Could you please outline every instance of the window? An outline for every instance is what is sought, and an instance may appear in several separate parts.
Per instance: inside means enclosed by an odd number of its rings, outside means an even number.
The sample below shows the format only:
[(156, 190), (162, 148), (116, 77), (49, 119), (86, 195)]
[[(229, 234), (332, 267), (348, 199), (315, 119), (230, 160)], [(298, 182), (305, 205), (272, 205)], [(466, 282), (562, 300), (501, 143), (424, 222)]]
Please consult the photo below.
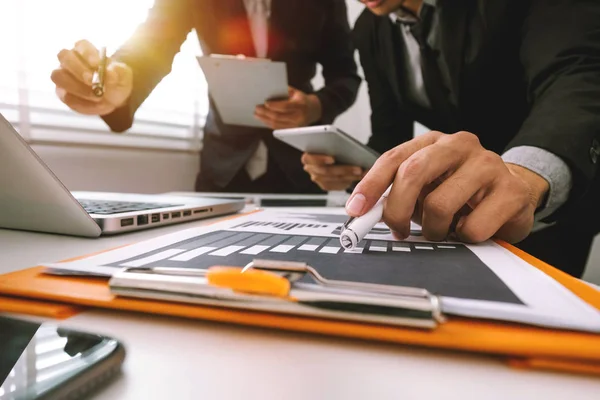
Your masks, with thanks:
[(104, 0), (100, 2), (88, 0), (1, 0), (0, 5), (0, 48), (3, 56), (0, 65), (0, 111), (19, 131), (23, 137), (32, 142), (57, 142), (91, 144), (99, 144), (191, 150), (198, 148), (201, 131), (208, 109), (207, 85), (195, 58), (202, 53), (195, 32), (191, 32), (174, 61), (172, 73), (166, 76), (137, 111), (134, 125), (126, 135), (111, 134), (105, 123), (98, 117), (80, 115), (69, 109), (56, 97), (54, 84), (50, 79), (51, 72), (58, 64), (56, 54), (63, 48), (72, 48), (77, 40), (86, 39), (98, 46), (107, 46), (109, 55), (115, 51), (145, 18), (154, 0)]

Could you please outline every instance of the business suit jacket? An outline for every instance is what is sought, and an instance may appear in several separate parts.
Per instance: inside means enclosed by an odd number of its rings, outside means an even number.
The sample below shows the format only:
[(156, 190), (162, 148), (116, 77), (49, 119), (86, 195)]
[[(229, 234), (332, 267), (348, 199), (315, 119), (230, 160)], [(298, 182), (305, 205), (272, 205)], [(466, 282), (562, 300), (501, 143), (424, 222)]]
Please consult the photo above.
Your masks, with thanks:
[[(380, 153), (412, 138), (414, 121), (418, 121), (431, 129), (449, 133), (463, 130), (475, 133), (484, 147), (500, 154), (513, 147), (524, 145), (542, 148), (562, 158), (572, 170), (573, 186), (568, 203), (552, 216), (557, 237), (570, 237), (589, 244), (594, 233), (598, 232), (598, 166), (600, 143), (600, 2), (589, 0), (438, 0), (436, 12), (440, 12), (440, 42), (435, 49), (446, 61), (450, 84), (447, 89), (450, 102), (454, 104), (451, 117), (418, 107), (409, 100), (403, 91), (405, 61), (401, 50), (403, 45), (398, 29), (387, 16), (379, 18), (366, 9), (355, 23), (353, 34), (368, 85), (372, 110), (372, 135), (368, 144)], [(580, 276), (583, 266), (576, 266), (570, 272)], [(547, 242), (547, 246), (564, 247), (564, 243)], [(543, 249), (536, 254), (544, 259)], [(575, 257), (572, 253), (563, 258)]]
[[(146, 20), (127, 43), (118, 50), (115, 57), (133, 68), (134, 88), (129, 103), (104, 119), (114, 131), (124, 131), (131, 126), (135, 111), (162, 78), (170, 72), (172, 60), (191, 29), (195, 28), (204, 54), (220, 54), (256, 56), (249, 23), (243, 0), (156, 0)], [(310, 80), (315, 76), (317, 64), (322, 64), (325, 86), (316, 93), (322, 104), (323, 114), (319, 123), (329, 124), (354, 102), (361, 81), (357, 74), (353, 48), (344, 0), (272, 0), (270, 20), (267, 58), (287, 63), (288, 84), (306, 93), (315, 93)], [(210, 98), (210, 107), (204, 134), (200, 173), (203, 179), (218, 187), (226, 186), (252, 155), (262, 139), (265, 143), (271, 156), (298, 192), (309, 192), (318, 190), (302, 169), (299, 151), (273, 138), (272, 131), (267, 129), (226, 125), (221, 118)]]

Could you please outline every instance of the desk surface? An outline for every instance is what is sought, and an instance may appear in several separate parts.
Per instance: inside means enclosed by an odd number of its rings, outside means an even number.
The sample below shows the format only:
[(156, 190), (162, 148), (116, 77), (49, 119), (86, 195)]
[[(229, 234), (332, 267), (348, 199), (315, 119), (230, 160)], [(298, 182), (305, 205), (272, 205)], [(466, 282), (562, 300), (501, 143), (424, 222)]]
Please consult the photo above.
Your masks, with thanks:
[[(498, 399), (536, 398), (551, 399), (597, 399), (600, 392), (600, 379), (582, 376), (512, 369), (497, 359), (487, 357), (353, 340), (346, 340), (205, 322), (121, 312), (96, 310), (85, 312), (60, 324), (113, 336), (124, 342), (127, 352), (124, 373), (115, 381), (96, 395), (95, 399), (134, 399), (157, 398), (189, 399), (205, 398), (318, 399), (348, 399), (361, 398), (392, 399), (433, 398), (456, 399), (475, 398)], [(177, 230), (205, 224), (210, 220), (97, 239), (90, 239), (4, 230), (0, 229), (0, 273), (31, 267), (41, 262), (56, 261), (135, 242)]]

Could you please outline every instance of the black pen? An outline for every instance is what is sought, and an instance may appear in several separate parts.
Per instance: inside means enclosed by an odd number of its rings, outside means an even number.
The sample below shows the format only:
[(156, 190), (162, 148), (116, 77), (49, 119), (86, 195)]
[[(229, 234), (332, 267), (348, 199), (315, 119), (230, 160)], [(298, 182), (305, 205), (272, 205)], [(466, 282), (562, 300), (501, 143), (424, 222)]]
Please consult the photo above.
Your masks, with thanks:
[(101, 55), (99, 64), (98, 68), (94, 73), (92, 79), (92, 90), (95, 96), (99, 97), (103, 96), (104, 92), (105, 73), (107, 64), (106, 47), (101, 47)]

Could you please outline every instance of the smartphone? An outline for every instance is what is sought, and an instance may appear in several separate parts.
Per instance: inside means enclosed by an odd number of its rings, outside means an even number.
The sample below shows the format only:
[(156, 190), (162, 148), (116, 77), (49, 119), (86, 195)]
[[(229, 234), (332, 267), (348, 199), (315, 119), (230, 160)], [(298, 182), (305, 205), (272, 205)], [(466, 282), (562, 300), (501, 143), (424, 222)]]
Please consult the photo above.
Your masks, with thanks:
[(51, 323), (38, 323), (15, 318), (0, 316), (0, 400), (33, 400), (82, 398), (89, 395), (119, 373), (125, 357), (125, 351), (123, 345), (115, 339), (101, 335), (65, 329)]
[(274, 137), (303, 152), (317, 154), (329, 155), (335, 158), (337, 164), (342, 164), (359, 166), (365, 169), (371, 168), (380, 155), (375, 151), (333, 125), (321, 125), (298, 128), (292, 128), (276, 130), (273, 133)]

